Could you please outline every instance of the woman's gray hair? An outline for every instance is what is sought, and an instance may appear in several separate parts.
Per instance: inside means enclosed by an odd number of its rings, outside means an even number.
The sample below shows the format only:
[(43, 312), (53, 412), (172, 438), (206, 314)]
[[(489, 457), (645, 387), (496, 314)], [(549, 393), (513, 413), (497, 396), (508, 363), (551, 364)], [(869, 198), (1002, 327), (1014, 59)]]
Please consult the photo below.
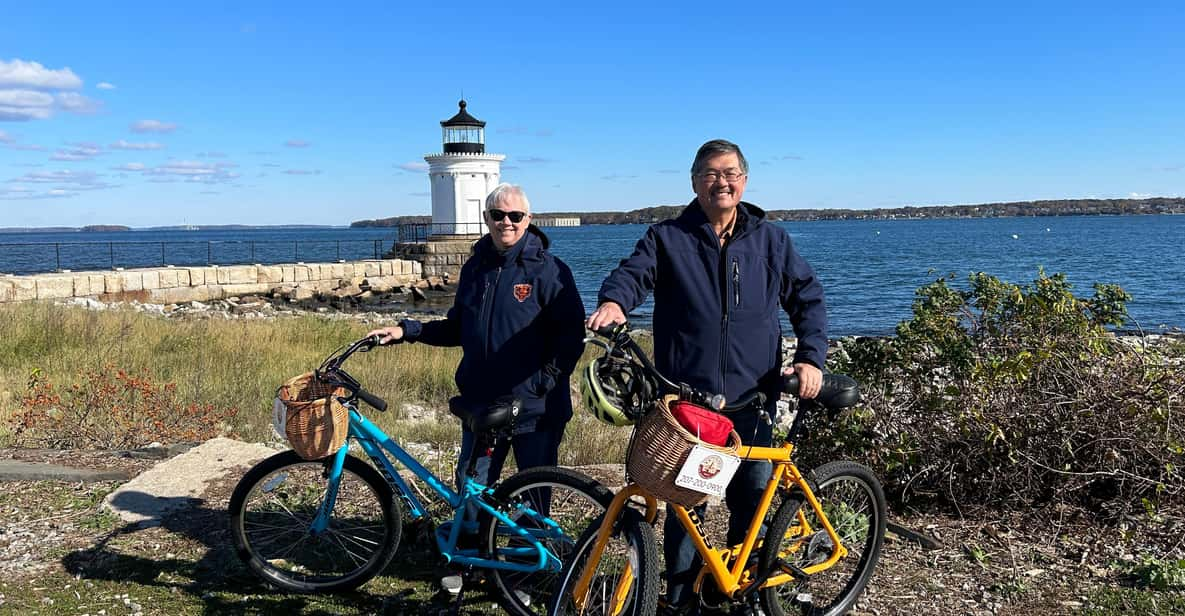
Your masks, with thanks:
[(526, 212), (530, 213), (530, 204), (526, 195), (521, 186), (508, 183), (501, 183), (493, 189), (491, 193), (487, 196), (485, 203), (485, 207), (487, 211), (494, 208), (509, 196), (514, 195), (519, 197)]
[(691, 173), (693, 176), (699, 173), (705, 160), (719, 155), (733, 153), (737, 155), (742, 173), (747, 174), (749, 169), (747, 161), (740, 149), (737, 145), (729, 141), (721, 139), (717, 139), (706, 142), (702, 145), (697, 152), (691, 168)]

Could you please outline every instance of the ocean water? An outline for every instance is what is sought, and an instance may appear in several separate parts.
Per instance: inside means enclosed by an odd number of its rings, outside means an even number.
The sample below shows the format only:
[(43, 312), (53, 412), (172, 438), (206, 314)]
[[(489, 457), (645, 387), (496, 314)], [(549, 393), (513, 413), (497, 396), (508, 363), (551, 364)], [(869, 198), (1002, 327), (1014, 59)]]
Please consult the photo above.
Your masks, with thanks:
[[(1134, 296), (1128, 306), (1134, 325), (1153, 332), (1185, 325), (1185, 216), (1077, 216), (970, 219), (831, 221), (777, 223), (788, 230), (799, 252), (815, 267), (826, 290), (831, 335), (890, 334), (899, 321), (909, 318), (915, 289), (953, 272), (956, 286), (965, 286), (969, 273), (982, 271), (1011, 282), (1030, 283), (1042, 268), (1048, 273), (1065, 273), (1078, 295), (1090, 295), (1094, 283), (1117, 283)], [(159, 265), (163, 259), (174, 264), (281, 262), (369, 258), (390, 248), (395, 236), (389, 229), (312, 229), (193, 231), (139, 231), (108, 233), (0, 233), (0, 272), (50, 271), (60, 267), (76, 270), (109, 268), (111, 260), (123, 267)], [(544, 229), (552, 240), (552, 252), (571, 266), (587, 308), (592, 310), (602, 278), (628, 254), (647, 228), (641, 224)], [(647, 325), (652, 310), (648, 301), (630, 317), (639, 324)], [(87, 245), (60, 245), (55, 251), (54, 242), (83, 242)]]

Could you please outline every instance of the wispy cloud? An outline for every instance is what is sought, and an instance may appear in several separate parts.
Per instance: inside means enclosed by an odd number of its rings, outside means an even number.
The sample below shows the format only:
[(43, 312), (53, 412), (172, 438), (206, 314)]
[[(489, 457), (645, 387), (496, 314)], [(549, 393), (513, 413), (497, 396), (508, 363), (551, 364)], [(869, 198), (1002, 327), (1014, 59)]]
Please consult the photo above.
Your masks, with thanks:
[(158, 150), (166, 148), (163, 144), (155, 142), (130, 142), (122, 139), (109, 145), (109, 148), (115, 150), (130, 150), (134, 151), (153, 150)]
[(104, 90), (114, 90), (118, 88), (115, 85), (108, 82), (99, 82), (96, 86), (97, 89)]
[(783, 155), (777, 158), (777, 160), (793, 160), (797, 161), (804, 160), (803, 156), (789, 154), (791, 155)]
[(218, 151), (207, 151), (205, 152), (199, 152), (197, 157), (216, 158), (226, 158), (228, 154)]
[(1185, 170), (1185, 165), (1171, 165), (1160, 168), (1162, 171), (1169, 172), (1175, 172)]
[(292, 169), (287, 169), (282, 172), (289, 175), (317, 175), (322, 174), (320, 170), (293, 169)]
[(90, 160), (99, 155), (104, 153), (101, 147), (97, 144), (85, 142), (69, 144), (74, 147), (67, 149), (58, 149), (50, 158), (50, 160), (57, 161), (81, 161)]
[(608, 181), (613, 181), (635, 179), (639, 177), (636, 175), (609, 174), (611, 175), (600, 176), (600, 179)]
[[(88, 171), (61, 170), (31, 172), (8, 181), (9, 187), (0, 186), (0, 198), (11, 199), (34, 199), (59, 198), (76, 196), (79, 191), (107, 189), (117, 187), (102, 179), (101, 175)], [(52, 184), (51, 188), (43, 190), (27, 188), (24, 184)]]
[(65, 92), (56, 94), (56, 103), (58, 108), (72, 113), (81, 114), (91, 114), (99, 112), (104, 104), (101, 101), (95, 100), (74, 92)]
[(162, 134), (171, 133), (177, 129), (177, 124), (165, 122), (153, 119), (146, 119), (132, 123), (128, 128), (135, 133), (158, 133)]
[(554, 160), (549, 158), (530, 156), (525, 157), (520, 157), (516, 159), (519, 162), (525, 164), (544, 164), (554, 162)]
[(223, 162), (212, 163), (203, 161), (175, 160), (153, 167), (148, 167), (139, 163), (130, 163), (117, 168), (121, 171), (140, 173), (151, 182), (164, 183), (179, 181), (209, 184), (228, 184), (239, 178), (240, 174), (231, 170), (237, 165), (233, 163)]
[(682, 171), (674, 169), (661, 169), (657, 172), (663, 174), (675, 174), (682, 173)]
[(303, 148), (310, 147), (311, 143), (307, 141), (298, 139), (290, 139), (284, 143), (284, 147), (295, 148)]
[(0, 129), (0, 143), (4, 143), (7, 144), (15, 142), (15, 138), (11, 136), (4, 131)]
[(431, 193), (427, 192), (411, 192), (407, 195), (414, 197), (429, 197)]
[(404, 171), (416, 173), (421, 173), (425, 172), (430, 168), (427, 162), (413, 162), (415, 161), (395, 165), (400, 169)]
[(0, 186), (0, 200), (37, 200), (42, 199), (65, 198), (75, 196), (79, 193), (64, 189), (57, 188), (41, 191), (39, 191), (22, 186), (8, 187)]
[(37, 62), (28, 62), (17, 58), (9, 62), (0, 60), (0, 88), (28, 88), (40, 90), (64, 90), (77, 89), (82, 86), (82, 81), (70, 68), (56, 69), (48, 69)]

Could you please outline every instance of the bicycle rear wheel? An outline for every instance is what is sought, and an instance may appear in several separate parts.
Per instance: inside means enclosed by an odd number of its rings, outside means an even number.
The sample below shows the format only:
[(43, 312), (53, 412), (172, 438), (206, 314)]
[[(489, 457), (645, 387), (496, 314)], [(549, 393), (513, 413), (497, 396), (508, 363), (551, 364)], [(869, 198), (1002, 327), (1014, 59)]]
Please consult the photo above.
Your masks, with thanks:
[[(831, 567), (800, 580), (760, 590), (762, 607), (772, 616), (807, 615), (830, 616), (843, 614), (850, 610), (871, 579), (882, 546), (887, 518), (887, 507), (882, 487), (875, 476), (867, 467), (851, 462), (830, 462), (809, 473), (807, 478), (826, 516), (839, 536), (847, 554)], [(793, 494), (783, 502), (768, 529), (760, 555), (760, 566), (778, 569), (781, 561), (801, 568), (827, 561), (834, 545), (813, 509), (803, 503), (803, 494)], [(802, 536), (797, 515), (800, 507), (811, 530), (810, 535)]]
[[(495, 488), (494, 499), (501, 503), (523, 503), (556, 522), (564, 532), (562, 537), (544, 537), (539, 533), (542, 543), (563, 563), (575, 547), (577, 540), (587, 527), (605, 511), (613, 497), (613, 493), (595, 480), (575, 471), (554, 467), (538, 467), (524, 470), (508, 478)], [(558, 569), (526, 572), (491, 569), (491, 577), (501, 593), (503, 607), (510, 613), (520, 616), (530, 616), (547, 613), (547, 604), (559, 574)], [(503, 524), (488, 516), (483, 516), (482, 541), (493, 557), (506, 561), (515, 561), (516, 557), (507, 553), (511, 548), (527, 546), (525, 540)], [(526, 515), (512, 516), (514, 523), (528, 530), (537, 529), (541, 525)], [(520, 555), (517, 559), (527, 565), (538, 561), (537, 553)]]
[(285, 590), (302, 593), (328, 592), (356, 588), (378, 574), (389, 563), (399, 543), (402, 528), (401, 507), (390, 487), (374, 468), (352, 456), (346, 457), (329, 525), (323, 532), (313, 533), (310, 528), (327, 493), (328, 483), (325, 476), (332, 457), (314, 461), (304, 460), (291, 450), (267, 458), (248, 471), (236, 487), (228, 505), (231, 532), (238, 556), (256, 574), (267, 582)]
[[(590, 558), (600, 525), (600, 519), (593, 522), (581, 537), (563, 570), (560, 583), (553, 597), (551, 614), (559, 616), (568, 614), (630, 616), (654, 616), (657, 608), (659, 585), (658, 557), (654, 531), (636, 510), (624, 509), (600, 558), (594, 560)], [(592, 568), (589, 585), (586, 591), (578, 593), (575, 585), (588, 568)]]

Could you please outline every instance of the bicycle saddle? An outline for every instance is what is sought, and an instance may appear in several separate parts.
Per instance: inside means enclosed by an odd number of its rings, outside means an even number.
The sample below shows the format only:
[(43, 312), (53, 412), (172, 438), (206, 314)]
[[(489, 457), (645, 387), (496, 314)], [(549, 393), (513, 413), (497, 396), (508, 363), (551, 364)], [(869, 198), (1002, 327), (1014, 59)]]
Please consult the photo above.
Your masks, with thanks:
[(522, 409), (522, 403), (520, 399), (507, 397), (499, 398), (491, 406), (474, 408), (472, 404), (465, 402), (460, 395), (449, 399), (449, 409), (452, 414), (460, 419), (464, 427), (474, 433), (478, 433), (496, 430), (511, 424), (520, 413)]

